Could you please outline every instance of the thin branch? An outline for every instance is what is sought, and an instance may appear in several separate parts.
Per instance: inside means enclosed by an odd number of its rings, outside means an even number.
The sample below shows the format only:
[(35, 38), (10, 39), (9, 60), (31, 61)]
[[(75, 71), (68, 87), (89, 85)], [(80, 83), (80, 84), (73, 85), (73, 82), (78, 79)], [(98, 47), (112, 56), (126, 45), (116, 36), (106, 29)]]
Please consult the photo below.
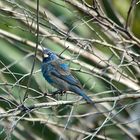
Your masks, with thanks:
[[(20, 119), (23, 120), (33, 122), (41, 122), (49, 126), (50, 125), (52, 125), (60, 128), (64, 128), (66, 126), (64, 125), (59, 123), (59, 124), (53, 121), (47, 120), (49, 119), (37, 118), (27, 118), (25, 117)], [(68, 127), (65, 129), (76, 133), (87, 135), (92, 135), (92, 133), (82, 130), (78, 129), (80, 128), (72, 127)], [(105, 139), (110, 140), (114, 140), (110, 138), (102, 135), (97, 134), (96, 137), (97, 138), (101, 139), (102, 140), (107, 140)]]
[[(9, 33), (1, 29), (0, 30), (0, 34), (1, 34), (7, 37), (16, 40), (14, 41), (18, 41), (22, 43), (30, 46), (34, 48), (35, 48), (35, 43), (32, 42), (28, 40), (22, 38), (11, 33)], [(140, 87), (138, 84), (128, 78), (124, 77), (123, 79), (123, 74), (121, 74), (121, 79), (119, 81), (120, 82), (129, 87), (135, 90), (139, 89)], [(90, 65), (86, 63), (82, 62), (78, 60), (72, 60), (74, 63), (78, 64), (83, 67), (89, 70), (90, 71), (91, 71), (100, 75), (102, 75), (102, 71), (101, 70)], [(81, 54), (82, 55), (86, 57), (90, 57), (91, 58), (89, 59), (94, 61), (96, 59), (94, 55), (91, 54), (84, 50), (80, 52)], [(67, 48), (71, 48), (70, 49), (75, 52), (79, 52), (80, 49), (76, 48), (76, 46), (74, 46), (70, 43), (69, 43), (65, 44), (66, 49)], [(116, 78), (118, 77), (114, 77), (114, 74), (105, 73), (104, 75), (107, 77), (117, 81), (119, 80)], [(71, 57), (64, 55), (63, 55), (65, 59), (70, 60), (71, 60)], [(42, 51), (42, 48), (39, 44), (38, 46), (38, 50)], [(105, 62), (98, 59), (98, 61), (96, 60), (97, 62), (101, 64), (100, 62)], [(113, 46), (108, 44), (103, 44), (108, 46), (114, 48)], [(63, 45), (62, 40), (61, 40), (57, 43), (61, 43), (61, 45)], [(138, 57), (140, 56), (135, 53), (133, 54), (137, 57)], [(54, 40), (57, 41), (58, 41), (58, 39), (53, 37)], [(99, 43), (98, 41), (94, 40), (92, 41), (98, 43)], [(120, 74), (116, 72), (118, 71), (114, 72), (118, 75), (120, 75)], [(97, 54), (99, 54), (98, 51)], [(131, 52), (130, 53), (131, 55)], [(104, 63), (103, 64), (104, 66)]]
[[(33, 105), (25, 106), (27, 107), (23, 106), (23, 108), (19, 107), (15, 109), (12, 109), (14, 110), (9, 112), (11, 113), (0, 113), (0, 117), (1, 119), (7, 117), (14, 116), (12, 115), (16, 116), (20, 114), (20, 113), (24, 111), (28, 111), (29, 110), (30, 112), (36, 109), (50, 107), (62, 105), (72, 105), (77, 104), (77, 100), (73, 101), (61, 101), (51, 102), (37, 103)], [(94, 103), (98, 103), (109, 102), (119, 101), (127, 99), (139, 99), (140, 97), (140, 93), (136, 93), (138, 94), (126, 94), (114, 97), (106, 97), (98, 99), (93, 99)], [(88, 104), (85, 101), (83, 102), (78, 102), (79, 105), (82, 104), (80, 105), (84, 104)]]
[(133, 9), (136, 4), (137, 0), (131, 0), (131, 3), (128, 11), (126, 20), (125, 29), (127, 29), (129, 24), (129, 21), (132, 9)]
[(36, 45), (34, 57), (33, 64), (32, 66), (30, 75), (28, 80), (27, 87), (23, 100), (23, 102), (24, 102), (28, 95), (29, 85), (30, 87), (32, 75), (34, 70), (36, 59), (38, 47), (39, 37), (39, 0), (37, 0), (37, 12), (36, 10), (37, 18), (37, 27), (36, 34), (37, 32), (36, 39)]
[(140, 47), (140, 40), (137, 38), (129, 31), (124, 28), (123, 28), (115, 23), (111, 20), (103, 15), (99, 15), (99, 12), (96, 11), (97, 9), (96, 10), (88, 7), (86, 5), (82, 5), (80, 2), (73, 0), (65, 0), (66, 2), (72, 5), (77, 8), (81, 11), (95, 19), (100, 23), (98, 24), (102, 26), (100, 27), (104, 26), (113, 31), (116, 32), (116, 28), (120, 33), (120, 34), (124, 34), (130, 39), (136, 42), (138, 47)]

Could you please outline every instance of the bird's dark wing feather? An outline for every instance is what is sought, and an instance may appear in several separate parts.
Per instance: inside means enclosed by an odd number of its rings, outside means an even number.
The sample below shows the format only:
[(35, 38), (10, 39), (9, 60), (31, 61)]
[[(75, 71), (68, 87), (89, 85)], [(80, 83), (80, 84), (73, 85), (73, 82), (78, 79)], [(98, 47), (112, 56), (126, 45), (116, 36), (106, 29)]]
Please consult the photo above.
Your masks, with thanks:
[(51, 74), (63, 80), (72, 85), (73, 85), (77, 86), (81, 88), (81, 85), (77, 79), (73, 76), (72, 76), (69, 68), (67, 64), (63, 63), (60, 59), (60, 61), (55, 61), (51, 62), (51, 64), (55, 69), (51, 71)]

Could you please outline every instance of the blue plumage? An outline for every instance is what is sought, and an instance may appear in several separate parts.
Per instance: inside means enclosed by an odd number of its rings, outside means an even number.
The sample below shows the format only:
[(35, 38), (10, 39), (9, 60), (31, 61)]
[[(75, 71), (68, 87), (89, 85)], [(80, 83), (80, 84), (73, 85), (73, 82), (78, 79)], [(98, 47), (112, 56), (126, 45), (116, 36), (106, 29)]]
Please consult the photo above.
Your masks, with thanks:
[(64, 63), (62, 59), (59, 58), (56, 54), (51, 51), (47, 49), (45, 49), (43, 53), (44, 53), (44, 56), (41, 68), (42, 68), (42, 72), (44, 77), (48, 82), (50, 84), (58, 89), (58, 90), (63, 91), (71, 91), (81, 96), (89, 103), (93, 103), (93, 101), (87, 96), (83, 90), (83, 89), (79, 81), (71, 74), (68, 64)]

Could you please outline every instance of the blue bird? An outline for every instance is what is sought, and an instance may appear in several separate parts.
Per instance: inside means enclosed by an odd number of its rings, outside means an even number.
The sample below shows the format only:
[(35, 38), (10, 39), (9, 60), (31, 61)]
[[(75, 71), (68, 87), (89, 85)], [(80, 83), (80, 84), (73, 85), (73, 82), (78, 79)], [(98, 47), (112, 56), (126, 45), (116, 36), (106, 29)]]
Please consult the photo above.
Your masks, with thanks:
[(71, 91), (81, 96), (89, 103), (93, 104), (93, 101), (87, 96), (83, 90), (83, 89), (79, 81), (72, 75), (70, 70), (68, 64), (64, 63), (65, 62), (61, 59), (54, 53), (48, 49), (45, 49), (43, 52), (43, 60), (41, 68), (42, 72), (42, 73), (44, 77), (48, 82), (51, 85), (58, 89), (59, 93), (62, 93), (67, 91)]

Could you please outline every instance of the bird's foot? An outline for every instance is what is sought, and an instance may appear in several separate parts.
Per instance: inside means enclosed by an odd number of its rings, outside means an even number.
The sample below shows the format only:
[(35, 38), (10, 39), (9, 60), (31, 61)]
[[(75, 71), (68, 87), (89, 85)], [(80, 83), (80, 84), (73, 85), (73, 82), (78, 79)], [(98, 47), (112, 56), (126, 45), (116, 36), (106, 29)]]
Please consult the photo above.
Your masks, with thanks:
[(44, 96), (47, 96), (56, 97), (57, 94), (58, 96), (58, 94), (62, 96), (67, 92), (63, 90), (58, 90), (56, 91), (55, 91), (51, 93), (44, 93)]
[(54, 91), (52, 94), (52, 96), (56, 96), (58, 94), (62, 96), (67, 92), (63, 90), (56, 90), (58, 91)]
[(48, 93), (44, 93), (44, 96), (54, 96), (52, 94)]

